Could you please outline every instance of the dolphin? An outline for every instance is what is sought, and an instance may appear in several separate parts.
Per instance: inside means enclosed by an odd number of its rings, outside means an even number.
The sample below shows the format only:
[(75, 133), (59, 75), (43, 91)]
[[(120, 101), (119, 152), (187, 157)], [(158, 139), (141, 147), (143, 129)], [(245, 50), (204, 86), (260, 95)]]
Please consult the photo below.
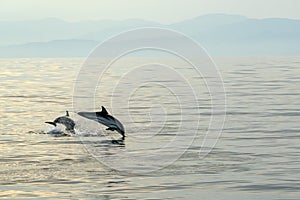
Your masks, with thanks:
[(57, 118), (52, 122), (44, 122), (50, 124), (54, 126), (57, 126), (57, 124), (63, 124), (66, 128), (66, 130), (72, 132), (70, 133), (75, 133), (74, 129), (75, 125), (75, 122), (69, 117), (69, 113), (70, 112), (66, 111), (66, 115), (64, 116), (63, 116)]
[(126, 138), (125, 137), (125, 131), (124, 127), (120, 121), (114, 117), (108, 114), (108, 113), (104, 106), (102, 106), (102, 110), (99, 112), (78, 112), (77, 114), (88, 119), (93, 120), (104, 125), (108, 127), (106, 130), (116, 131), (122, 135), (122, 139)]

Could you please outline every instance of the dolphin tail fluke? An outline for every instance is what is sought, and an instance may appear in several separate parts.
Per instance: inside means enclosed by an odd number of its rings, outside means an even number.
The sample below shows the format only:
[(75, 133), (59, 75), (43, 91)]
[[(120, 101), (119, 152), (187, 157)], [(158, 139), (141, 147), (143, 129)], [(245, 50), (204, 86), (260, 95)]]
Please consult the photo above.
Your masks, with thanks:
[(57, 126), (55, 122), (44, 122), (50, 124), (56, 127)]

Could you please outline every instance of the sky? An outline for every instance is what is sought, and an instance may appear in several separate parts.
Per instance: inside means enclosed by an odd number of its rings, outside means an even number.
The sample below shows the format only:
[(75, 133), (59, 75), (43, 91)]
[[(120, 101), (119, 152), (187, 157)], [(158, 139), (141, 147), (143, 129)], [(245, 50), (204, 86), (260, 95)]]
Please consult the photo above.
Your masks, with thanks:
[(58, 18), (68, 21), (99, 20), (107, 19), (122, 20), (132, 18), (136, 18), (160, 22), (161, 23), (172, 23), (195, 17), (202, 15), (215, 13), (236, 14), (243, 15), (252, 18), (283, 18), (300, 19), (300, 0), (104, 0), (27, 0), (0, 0), (0, 20), (3, 21), (29, 20), (33, 19)]

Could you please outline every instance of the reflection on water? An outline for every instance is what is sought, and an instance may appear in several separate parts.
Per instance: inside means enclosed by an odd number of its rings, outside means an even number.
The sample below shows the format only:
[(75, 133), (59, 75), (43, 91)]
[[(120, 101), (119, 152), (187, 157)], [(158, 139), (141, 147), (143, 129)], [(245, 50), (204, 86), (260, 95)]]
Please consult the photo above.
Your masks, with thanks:
[[(225, 58), (215, 60), (221, 70), (227, 95), (227, 118), (222, 135), (213, 151), (203, 159), (199, 159), (199, 150), (202, 144), (203, 137), (210, 114), (209, 95), (203, 85), (199, 87), (202, 93), (199, 106), (201, 118), (199, 132), (193, 142), (180, 158), (171, 165), (150, 173), (142, 175), (124, 173), (111, 168), (111, 164), (120, 169), (124, 166), (124, 160), (107, 160), (113, 158), (121, 158), (122, 152), (129, 152), (133, 155), (146, 155), (158, 149), (177, 135), (180, 111), (174, 98), (166, 99), (163, 94), (168, 92), (165, 88), (146, 85), (140, 88), (131, 100), (130, 111), (135, 127), (126, 124), (128, 136), (124, 145), (113, 144), (110, 139), (116, 139), (117, 135), (107, 135), (99, 124), (80, 119), (74, 112), (69, 114), (78, 121), (78, 131), (80, 137), (54, 137), (50, 135), (29, 133), (48, 130), (49, 126), (43, 123), (64, 114), (65, 110), (72, 110), (72, 99), (73, 85), (82, 60), (76, 59), (1, 59), (0, 85), (0, 134), (0, 198), (21, 198), (112, 199), (231, 199), (299, 199), (300, 166), (300, 127), (299, 123), (300, 81), (300, 58)], [(157, 115), (157, 111), (170, 113), (166, 126), (159, 135), (153, 135), (150, 129), (158, 129), (163, 118), (150, 118)], [(97, 104), (107, 104), (107, 93), (101, 84), (96, 93)], [(113, 114), (124, 121), (123, 117), (126, 113), (126, 106), (121, 102), (116, 109), (114, 106)], [(159, 99), (166, 104), (161, 107), (154, 102)], [(127, 158), (128, 163), (134, 162), (135, 156)], [(184, 106), (191, 110), (195, 109), (192, 104)], [(117, 78), (117, 73), (106, 77)], [(130, 84), (130, 80), (123, 80), (125, 84)], [(173, 151), (182, 151), (180, 146)], [(168, 99), (174, 107), (168, 106)], [(146, 92), (151, 87), (154, 92)], [(130, 65), (129, 59), (125, 64)], [(95, 151), (93, 156), (91, 150)]]

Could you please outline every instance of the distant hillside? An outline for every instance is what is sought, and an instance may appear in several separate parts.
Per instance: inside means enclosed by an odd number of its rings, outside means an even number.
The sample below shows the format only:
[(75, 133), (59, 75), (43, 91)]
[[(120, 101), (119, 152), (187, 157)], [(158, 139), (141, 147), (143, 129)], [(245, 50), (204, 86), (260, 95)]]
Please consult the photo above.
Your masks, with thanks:
[(84, 40), (56, 40), (48, 42), (40, 42), (30, 43), (22, 45), (13, 45), (4, 47), (0, 47), (0, 56), (3, 57), (80, 57), (87, 56), (90, 51), (97, 46), (98, 42), (94, 41)]
[(105, 20), (99, 21), (87, 21), (72, 23), (57, 19), (48, 19), (37, 21), (0, 22), (0, 26), (3, 31), (0, 32), (0, 57), (68, 57), (87, 56), (90, 51), (100, 42), (120, 32), (140, 27), (158, 27), (174, 29), (183, 33), (198, 41), (213, 55), (230, 55), (234, 56), (245, 55), (300, 55), (300, 20), (282, 19), (250, 19), (242, 16), (236, 15), (210, 14), (172, 24), (161, 24), (154, 22), (135, 19), (120, 21)]
[(155, 26), (159, 25), (158, 23), (136, 19), (132, 19), (121, 21), (106, 20), (94, 21), (88, 21), (76, 22), (72, 23), (60, 19), (52, 18), (47, 18), (49, 19), (26, 21), (22, 21), (10, 22), (0, 21), (0, 25), (1, 29), (0, 34), (0, 46), (9, 45), (16, 45), (35, 42), (46, 42), (54, 40), (84, 39), (85, 40), (94, 40), (93, 35), (97, 39), (104, 39), (111, 36), (112, 34), (116, 34), (121, 31), (139, 27), (148, 26)]

